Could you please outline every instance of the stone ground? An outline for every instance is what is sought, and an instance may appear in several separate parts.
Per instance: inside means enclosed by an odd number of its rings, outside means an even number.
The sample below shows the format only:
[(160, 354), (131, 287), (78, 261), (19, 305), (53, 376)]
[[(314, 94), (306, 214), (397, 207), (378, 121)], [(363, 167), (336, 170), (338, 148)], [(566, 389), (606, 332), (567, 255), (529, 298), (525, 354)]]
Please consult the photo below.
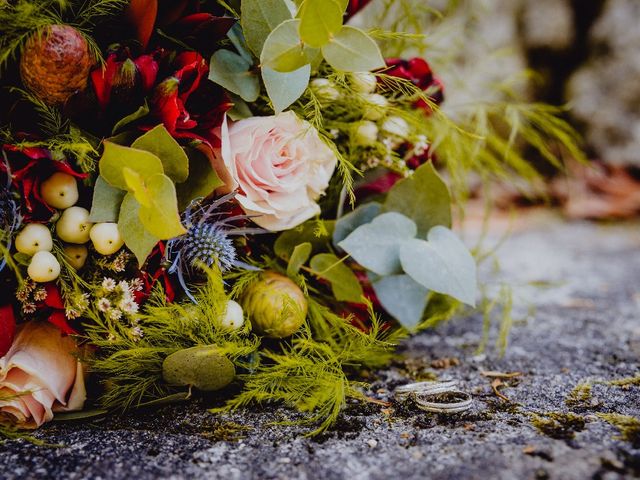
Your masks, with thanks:
[[(482, 355), (476, 352), (481, 337), (482, 318), (475, 314), (416, 336), (402, 346), (403, 359), (386, 370), (375, 373), (370, 395), (388, 401), (393, 387), (432, 372), (442, 378), (457, 379), (474, 397), (474, 408), (471, 412), (450, 417), (430, 414), (405, 406), (350, 405), (335, 430), (316, 438), (305, 438), (301, 427), (277, 427), (270, 424), (291, 414), (275, 407), (218, 418), (205, 412), (203, 404), (168, 407), (125, 417), (112, 416), (86, 424), (51, 424), (37, 433), (38, 437), (60, 447), (38, 447), (19, 441), (0, 445), (0, 478), (95, 478), (114, 479), (189, 478), (402, 479), (547, 479), (612, 479), (640, 477), (640, 444), (622, 440), (617, 429), (595, 415), (602, 412), (640, 416), (640, 386), (616, 387), (596, 382), (632, 377), (640, 372), (640, 224), (602, 226), (583, 223), (564, 224), (544, 216), (543, 220), (527, 218), (500, 250), (500, 272), (489, 262), (485, 276), (495, 292), (504, 281), (514, 286), (514, 321), (509, 346), (503, 358), (491, 345)], [(542, 433), (532, 424), (532, 414), (571, 411), (585, 420), (584, 425), (561, 418), (559, 426)], [(582, 380), (592, 380), (592, 397), (584, 404), (569, 408), (564, 402), (571, 390)], [(510, 401), (501, 400), (491, 389), (492, 379), (481, 374), (486, 371), (522, 373), (499, 389)], [(248, 428), (238, 431), (237, 423)]]

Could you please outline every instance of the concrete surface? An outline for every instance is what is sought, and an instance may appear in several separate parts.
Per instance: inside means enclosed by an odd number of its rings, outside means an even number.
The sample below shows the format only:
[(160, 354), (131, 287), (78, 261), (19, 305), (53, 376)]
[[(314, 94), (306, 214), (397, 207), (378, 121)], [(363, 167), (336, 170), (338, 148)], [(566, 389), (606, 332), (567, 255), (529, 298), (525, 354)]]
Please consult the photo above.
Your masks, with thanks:
[[(494, 261), (484, 267), (489, 291), (497, 292), (504, 282), (514, 286), (514, 321), (507, 353), (501, 358), (491, 342), (483, 354), (475, 352), (482, 336), (482, 318), (478, 314), (459, 319), (410, 339), (400, 348), (404, 358), (383, 371), (374, 373), (370, 396), (389, 401), (393, 387), (435, 373), (438, 377), (457, 379), (474, 397), (473, 411), (451, 417), (424, 413), (407, 405), (350, 405), (335, 430), (316, 438), (303, 438), (304, 428), (273, 426), (271, 422), (293, 417), (291, 413), (274, 407), (219, 418), (206, 412), (204, 404), (173, 406), (122, 417), (112, 416), (84, 424), (51, 424), (37, 433), (38, 437), (60, 447), (37, 447), (19, 440), (0, 445), (0, 478), (57, 478), (150, 479), (154, 478), (375, 479), (616, 479), (640, 477), (640, 444), (619, 439), (618, 430), (595, 415), (612, 412), (640, 417), (640, 385), (621, 387), (596, 382), (632, 377), (640, 371), (640, 229), (638, 224), (603, 226), (583, 223), (565, 224), (547, 218), (517, 232), (500, 250), (500, 271), (496, 273)], [(574, 433), (571, 428), (555, 428), (543, 435), (532, 423), (533, 414), (572, 411), (585, 421)], [(575, 386), (584, 379), (592, 381), (592, 397), (583, 404), (569, 408), (564, 401)], [(492, 379), (481, 374), (487, 371), (522, 373), (498, 389), (509, 401), (501, 400), (491, 389)], [(491, 336), (496, 338), (497, 318)], [(246, 431), (238, 430), (238, 424), (248, 427)]]

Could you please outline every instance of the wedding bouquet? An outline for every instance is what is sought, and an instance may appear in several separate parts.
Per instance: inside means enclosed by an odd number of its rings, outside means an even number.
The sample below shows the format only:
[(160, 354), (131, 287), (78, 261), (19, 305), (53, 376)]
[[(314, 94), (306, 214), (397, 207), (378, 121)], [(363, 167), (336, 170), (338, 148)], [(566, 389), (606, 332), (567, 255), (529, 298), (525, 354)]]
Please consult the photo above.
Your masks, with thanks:
[(351, 26), (347, 21), (369, 1), (321, 0), (164, 1), (160, 0), (5, 0), (0, 5), (1, 130), (0, 183), (0, 423), (5, 430), (37, 427), (63, 413), (85, 409), (88, 415), (188, 399), (199, 392), (218, 392), (218, 412), (262, 402), (278, 402), (309, 414), (305, 417), (323, 431), (335, 421), (348, 398), (366, 399), (358, 371), (387, 364), (400, 338), (452, 317), (464, 305), (474, 306), (478, 296), (475, 258), (452, 230), (452, 195), (443, 177), (460, 186), (469, 171), (531, 172), (518, 150), (524, 140), (553, 162), (558, 159), (550, 140), (576, 151), (574, 134), (551, 107), (503, 103), (503, 126), (487, 116), (453, 122), (440, 108), (445, 89), (424, 58), (385, 58), (378, 43), (418, 40), (420, 35)]

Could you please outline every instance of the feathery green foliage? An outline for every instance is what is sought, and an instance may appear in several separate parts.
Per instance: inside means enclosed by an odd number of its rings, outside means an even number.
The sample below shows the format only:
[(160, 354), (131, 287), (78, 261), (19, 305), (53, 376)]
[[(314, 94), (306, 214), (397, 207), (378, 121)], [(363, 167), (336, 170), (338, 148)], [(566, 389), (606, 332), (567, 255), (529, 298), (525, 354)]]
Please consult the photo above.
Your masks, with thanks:
[(86, 327), (86, 338), (99, 349), (100, 354), (88, 359), (89, 367), (105, 380), (105, 392), (101, 400), (102, 406), (109, 409), (125, 409), (135, 407), (143, 403), (168, 396), (177, 391), (162, 382), (162, 363), (166, 357), (177, 350), (204, 345), (217, 345), (221, 353), (238, 365), (243, 366), (243, 359), (257, 349), (259, 340), (250, 334), (247, 327), (238, 331), (232, 331), (221, 326), (219, 322), (225, 312), (227, 299), (219, 273), (209, 271), (207, 282), (196, 293), (197, 304), (168, 303), (161, 288), (156, 288), (148, 305), (133, 328), (139, 328), (143, 334), (142, 338), (132, 335), (132, 326), (125, 322), (106, 319), (97, 311), (91, 310)]

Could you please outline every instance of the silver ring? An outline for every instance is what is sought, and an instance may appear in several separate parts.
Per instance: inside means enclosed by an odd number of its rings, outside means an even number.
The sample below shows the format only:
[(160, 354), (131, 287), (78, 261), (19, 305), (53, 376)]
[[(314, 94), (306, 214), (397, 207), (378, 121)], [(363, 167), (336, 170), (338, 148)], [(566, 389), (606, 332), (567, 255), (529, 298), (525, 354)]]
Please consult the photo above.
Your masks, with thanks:
[(400, 399), (406, 399), (409, 395), (416, 394), (432, 394), (430, 395), (449, 392), (447, 391), (457, 390), (457, 381), (453, 380), (449, 381), (431, 381), (417, 382), (397, 387), (394, 392), (395, 396)]
[(415, 394), (414, 399), (417, 407), (425, 411), (439, 413), (458, 413), (466, 411), (470, 409), (472, 405), (472, 398), (470, 394), (456, 390), (451, 390), (445, 393), (451, 393), (462, 396), (465, 399), (458, 401), (451, 402), (443, 401), (428, 401), (425, 397), (436, 400), (438, 395), (428, 394)]
[[(419, 409), (430, 412), (441, 413), (459, 413), (470, 409), (472, 405), (472, 395), (459, 390), (457, 381), (453, 380), (447, 381), (429, 381), (413, 383), (401, 386), (395, 389), (394, 394), (398, 400), (405, 401), (412, 398)], [(445, 394), (452, 394), (463, 399), (455, 401), (446, 401), (441, 397)]]

